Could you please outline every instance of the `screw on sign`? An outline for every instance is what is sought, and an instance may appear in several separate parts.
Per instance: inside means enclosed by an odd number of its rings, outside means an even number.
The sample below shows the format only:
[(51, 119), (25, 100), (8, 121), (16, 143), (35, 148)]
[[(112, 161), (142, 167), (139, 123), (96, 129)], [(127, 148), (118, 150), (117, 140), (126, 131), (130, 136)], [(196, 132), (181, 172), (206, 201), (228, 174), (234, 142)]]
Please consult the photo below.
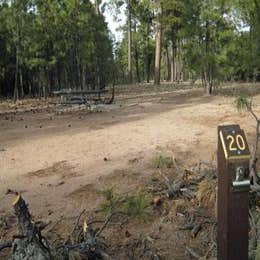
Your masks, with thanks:
[(250, 152), (249, 149), (244, 132), (239, 125), (218, 126), (218, 260), (248, 260), (248, 230), (249, 226), (248, 219), (248, 213), (249, 209), (248, 204), (248, 193), (250, 188), (249, 171)]

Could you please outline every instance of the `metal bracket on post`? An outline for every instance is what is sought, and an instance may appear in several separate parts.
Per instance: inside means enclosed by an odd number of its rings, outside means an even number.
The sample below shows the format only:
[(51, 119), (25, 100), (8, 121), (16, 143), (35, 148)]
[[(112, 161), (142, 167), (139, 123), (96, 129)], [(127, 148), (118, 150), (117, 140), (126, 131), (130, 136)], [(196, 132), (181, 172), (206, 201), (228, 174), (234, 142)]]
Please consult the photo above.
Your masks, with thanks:
[(249, 171), (250, 151), (246, 139), (244, 131), (237, 125), (218, 126), (218, 260), (237, 260), (239, 259), (248, 260), (248, 227), (249, 229), (248, 213), (249, 209), (248, 204), (248, 193), (250, 188)]

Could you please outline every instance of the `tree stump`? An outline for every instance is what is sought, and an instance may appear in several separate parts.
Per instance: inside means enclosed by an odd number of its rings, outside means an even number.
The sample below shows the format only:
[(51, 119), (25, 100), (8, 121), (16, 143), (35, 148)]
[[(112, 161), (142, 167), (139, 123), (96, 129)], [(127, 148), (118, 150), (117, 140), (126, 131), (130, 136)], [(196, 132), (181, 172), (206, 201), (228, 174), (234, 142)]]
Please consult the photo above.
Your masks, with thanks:
[(51, 254), (48, 246), (46, 240), (42, 237), (41, 232), (43, 228), (42, 223), (33, 222), (28, 208), (26, 203), (22, 197), (19, 194), (14, 201), (13, 205), (18, 222), (19, 235), (14, 239), (12, 247), (12, 260), (31, 260), (35, 259), (40, 260), (47, 260), (51, 259)]

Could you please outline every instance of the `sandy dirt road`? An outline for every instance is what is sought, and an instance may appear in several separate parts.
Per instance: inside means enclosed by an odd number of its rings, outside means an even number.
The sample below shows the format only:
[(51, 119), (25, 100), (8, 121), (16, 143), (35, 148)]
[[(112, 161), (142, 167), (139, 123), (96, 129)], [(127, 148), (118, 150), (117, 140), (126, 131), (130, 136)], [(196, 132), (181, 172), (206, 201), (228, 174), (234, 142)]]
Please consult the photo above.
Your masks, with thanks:
[[(216, 133), (217, 125), (227, 123), (239, 123), (246, 131), (250, 144), (253, 144), (254, 120), (248, 115), (239, 115), (234, 106), (234, 98), (221, 96), (211, 97), (204, 96), (201, 90), (185, 90), (146, 95), (119, 96), (116, 103), (101, 113), (78, 112), (56, 115), (52, 110), (34, 113), (20, 113), (0, 117), (0, 212), (10, 212), (13, 197), (5, 194), (9, 188), (23, 193), (29, 203), (34, 215), (45, 219), (54, 218), (72, 214), (82, 208), (86, 207), (84, 200), (77, 200), (70, 195), (82, 187), (92, 183), (98, 182), (101, 176), (109, 175), (118, 169), (129, 168), (144, 169), (155, 153), (167, 152), (184, 161), (187, 165), (195, 162), (200, 159), (215, 163), (216, 145)], [(256, 96), (255, 103), (260, 102), (260, 96)], [(138, 161), (133, 166), (130, 161)], [(260, 109), (256, 106), (256, 110), (260, 113)]]

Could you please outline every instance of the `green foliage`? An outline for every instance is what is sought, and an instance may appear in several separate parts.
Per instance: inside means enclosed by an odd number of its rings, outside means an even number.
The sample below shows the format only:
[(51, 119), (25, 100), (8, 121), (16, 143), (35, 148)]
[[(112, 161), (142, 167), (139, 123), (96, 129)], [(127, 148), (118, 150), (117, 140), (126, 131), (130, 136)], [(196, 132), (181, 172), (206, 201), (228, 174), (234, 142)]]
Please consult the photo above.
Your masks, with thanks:
[[(210, 1), (206, 0), (189, 0), (185, 1), (177, 0), (163, 0), (163, 35), (162, 65), (161, 69), (164, 79), (169, 80), (172, 68), (171, 64), (175, 64), (176, 69), (173, 73), (175, 78), (179, 77), (180, 72), (191, 75), (193, 79), (202, 78), (204, 82), (209, 82), (213, 85), (220, 81), (247, 80), (260, 80), (260, 5), (259, 0), (233, 1), (214, 0)], [(133, 43), (133, 54), (138, 52), (138, 56), (133, 55), (133, 64), (139, 64), (140, 75), (145, 79), (147, 61), (155, 59), (150, 54), (154, 52), (154, 42), (156, 14), (155, 1), (130, 1), (131, 4), (133, 31), (138, 36), (134, 36)], [(118, 47), (121, 51), (121, 55), (117, 57), (117, 63), (119, 64), (120, 78), (124, 80), (127, 69), (127, 32), (123, 41)], [(151, 39), (152, 44), (150, 48), (145, 39)], [(139, 68), (134, 66), (135, 71)], [(178, 68), (178, 63), (182, 65)], [(153, 67), (154, 63), (149, 65)]]
[(18, 61), (18, 67), (19, 73), (23, 78), (23, 82), (19, 82), (19, 89), (23, 89), (24, 93), (29, 93), (29, 85), (32, 89), (37, 91), (38, 87), (44, 85), (50, 91), (61, 88), (85, 88), (94, 87), (98, 88), (112, 80), (113, 74), (113, 64), (112, 41), (104, 17), (96, 13), (94, 6), (90, 1), (59, 0), (47, 1), (14, 0), (7, 4), (6, 1), (0, 1), (0, 93), (3, 85), (2, 93), (9, 94), (13, 91), (14, 75), (16, 72), (16, 61)]
[(109, 213), (118, 211), (123, 212), (128, 216), (133, 219), (141, 220), (146, 221), (150, 214), (150, 198), (147, 194), (142, 192), (123, 196), (114, 192), (113, 189), (107, 189), (100, 192), (104, 199), (104, 200), (101, 205), (101, 210), (102, 212), (107, 214)]
[(153, 167), (158, 168), (162, 168), (166, 167), (167, 168), (171, 168), (173, 165), (173, 161), (172, 157), (166, 156), (162, 154), (158, 154), (160, 155), (156, 155), (152, 160), (152, 163)]
[[(214, 81), (215, 79), (228, 80), (233, 71), (229, 72), (229, 70), (234, 66), (227, 66), (228, 63), (227, 50), (235, 36), (235, 27), (233, 22), (226, 19), (223, 13), (230, 13), (229, 8), (218, 1), (214, 0), (215, 1), (194, 1), (195, 6), (194, 8), (195, 15), (193, 16), (194, 29), (190, 31), (188, 27), (184, 27), (182, 30), (183, 35), (188, 39), (186, 44), (184, 46), (184, 59), (189, 69), (193, 70), (197, 77), (202, 77), (209, 81), (209, 80)], [(190, 25), (189, 16), (186, 17)], [(188, 11), (187, 15), (189, 15)]]
[(236, 98), (235, 103), (236, 107), (239, 112), (249, 111), (251, 108), (252, 103), (250, 99), (245, 95), (240, 95), (240, 96)]
[[(17, 57), (19, 74), (23, 76), (23, 83), (18, 82), (20, 93), (22, 88), (27, 95), (30, 91), (30, 87), (37, 91), (43, 84), (50, 91), (61, 88), (86, 88), (102, 86), (116, 77), (121, 82), (125, 83), (128, 78), (128, 26), (122, 26), (123, 40), (115, 44), (102, 14), (97, 14), (93, 3), (89, 0), (84, 1), (74, 0), (33, 1), (29, 0), (15, 0), (13, 1), (0, 1), (0, 94), (10, 95), (13, 91)], [(199, 79), (210, 82), (213, 86), (217, 81), (250, 80), (260, 80), (260, 0), (231, 1), (215, 0), (163, 0), (163, 9), (162, 76), (168, 81), (172, 75), (174, 80), (179, 80), (181, 74), (194, 80)], [(101, 9), (107, 8), (116, 18), (115, 22), (120, 19), (118, 14), (123, 11), (126, 16), (130, 11), (131, 15), (132, 50), (131, 52), (134, 80), (150, 82), (154, 75), (156, 19), (157, 12), (156, 1), (112, 0), (105, 2), (95, 1), (101, 5)]]
[(123, 210), (129, 217), (134, 219), (146, 221), (151, 213), (150, 204), (151, 199), (150, 198), (146, 193), (135, 193), (137, 194), (127, 196), (123, 204)]
[(104, 202), (101, 205), (101, 211), (105, 213), (113, 212), (121, 208), (122, 206), (123, 198), (118, 194), (114, 193), (113, 189), (111, 188), (109, 189), (108, 189), (100, 191), (100, 193), (103, 197), (104, 198)]
[[(128, 16), (128, 11), (130, 7), (132, 27), (131, 34), (132, 32), (132, 66), (133, 78), (138, 82), (144, 80), (149, 81), (153, 75), (154, 57), (155, 48), (154, 31), (154, 21), (155, 15), (154, 15), (156, 4), (154, 1), (144, 0), (140, 1), (124, 0), (120, 1), (114, 0), (110, 0), (110, 5), (116, 15), (120, 10), (119, 6), (126, 5), (125, 15)], [(128, 27), (127, 25), (122, 28), (123, 32), (123, 37), (122, 41), (115, 44), (115, 59), (117, 74), (118, 81), (125, 84), (128, 80)]]

